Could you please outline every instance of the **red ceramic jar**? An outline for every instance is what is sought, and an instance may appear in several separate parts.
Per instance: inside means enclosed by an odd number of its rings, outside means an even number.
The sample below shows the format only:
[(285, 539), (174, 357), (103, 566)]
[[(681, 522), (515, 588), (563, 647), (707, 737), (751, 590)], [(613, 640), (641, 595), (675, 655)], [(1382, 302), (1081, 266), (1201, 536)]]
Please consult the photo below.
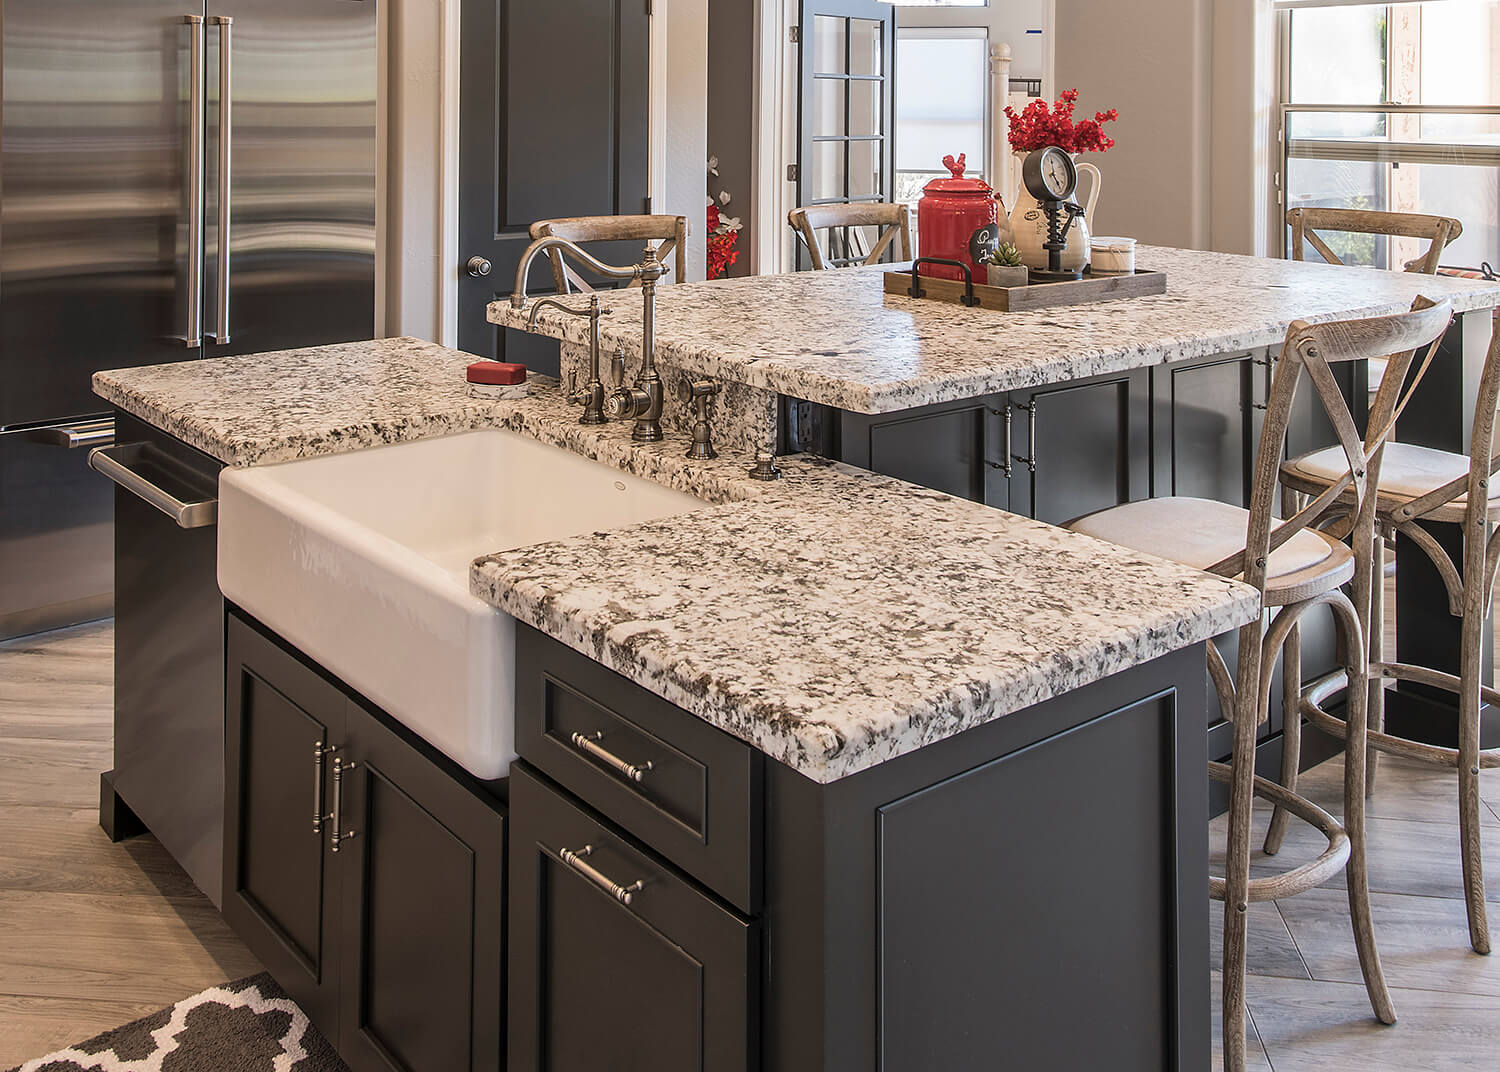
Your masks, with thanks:
[[(993, 248), (997, 237), (998, 210), (992, 189), (982, 180), (965, 178), (966, 156), (961, 153), (956, 160), (949, 155), (942, 161), (953, 177), (935, 179), (928, 183), (918, 206), (918, 256), (957, 260), (974, 271), (974, 282), (982, 284), (987, 280), (985, 269), (977, 262), (987, 250)], [(923, 265), (920, 270), (922, 275), (959, 280), (963, 278), (961, 270), (945, 266)], [(988, 243), (980, 233), (988, 230)]]

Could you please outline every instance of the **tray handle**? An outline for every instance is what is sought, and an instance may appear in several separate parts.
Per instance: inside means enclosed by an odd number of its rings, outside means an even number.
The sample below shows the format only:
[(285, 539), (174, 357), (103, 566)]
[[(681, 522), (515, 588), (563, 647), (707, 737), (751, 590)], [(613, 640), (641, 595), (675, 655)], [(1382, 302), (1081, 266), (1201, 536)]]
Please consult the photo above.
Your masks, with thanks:
[(962, 304), (969, 307), (979, 306), (980, 300), (975, 294), (972, 272), (968, 265), (956, 260), (928, 257), (919, 257), (913, 261), (911, 271), (912, 283), (907, 293), (911, 297), (920, 299), (926, 297), (926, 292), (920, 285), (920, 265), (927, 264), (955, 267), (962, 271), (965, 283), (965, 293), (960, 299)]

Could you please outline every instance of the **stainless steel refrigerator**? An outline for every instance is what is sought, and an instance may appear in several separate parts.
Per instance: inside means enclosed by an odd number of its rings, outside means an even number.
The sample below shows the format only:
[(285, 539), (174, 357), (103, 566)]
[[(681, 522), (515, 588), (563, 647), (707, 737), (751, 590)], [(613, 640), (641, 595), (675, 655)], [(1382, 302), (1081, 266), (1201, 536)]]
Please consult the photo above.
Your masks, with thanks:
[(107, 408), (89, 389), (92, 371), (369, 338), (374, 334), (377, 31), (376, 0), (0, 0), (0, 433), (0, 639), (107, 615), (112, 603), (112, 485), (86, 469), (88, 449), (114, 437)]

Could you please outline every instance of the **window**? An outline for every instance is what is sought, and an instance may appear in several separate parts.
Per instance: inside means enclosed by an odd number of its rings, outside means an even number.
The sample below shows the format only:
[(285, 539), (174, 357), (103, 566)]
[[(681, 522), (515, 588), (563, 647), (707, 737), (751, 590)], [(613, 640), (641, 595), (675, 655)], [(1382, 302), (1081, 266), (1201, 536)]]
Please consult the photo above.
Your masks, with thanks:
[(949, 174), (941, 163), (945, 156), (967, 154), (968, 175), (984, 178), (990, 90), (987, 31), (983, 28), (901, 29), (897, 43), (897, 67), (900, 72), (896, 108), (896, 201), (915, 205), (929, 180)]
[[(1435, 214), (1459, 218), (1465, 231), (1444, 256), (1444, 264), (1472, 266), (1485, 262), (1500, 263), (1500, 47), (1500, 0), (1438, 0), (1428, 3), (1290, 8), (1282, 13), (1282, 112), (1283, 192), (1286, 207), (1341, 207)], [(1333, 234), (1329, 244), (1346, 262), (1396, 268), (1419, 253), (1422, 243), (1405, 239)]]

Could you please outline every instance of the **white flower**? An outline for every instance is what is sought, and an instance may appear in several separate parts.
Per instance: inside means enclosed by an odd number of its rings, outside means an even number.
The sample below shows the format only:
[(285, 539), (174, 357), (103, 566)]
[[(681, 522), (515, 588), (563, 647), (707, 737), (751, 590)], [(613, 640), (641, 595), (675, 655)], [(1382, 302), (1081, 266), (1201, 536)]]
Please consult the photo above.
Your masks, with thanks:
[(721, 232), (735, 231), (736, 232), (742, 229), (742, 223), (740, 218), (725, 217), (721, 216)]
[(722, 206), (727, 206), (732, 199), (731, 195), (726, 191), (721, 191), (718, 197), (718, 203)]
[(717, 156), (711, 156), (708, 161), (708, 173), (716, 177), (719, 175), (719, 162)]

